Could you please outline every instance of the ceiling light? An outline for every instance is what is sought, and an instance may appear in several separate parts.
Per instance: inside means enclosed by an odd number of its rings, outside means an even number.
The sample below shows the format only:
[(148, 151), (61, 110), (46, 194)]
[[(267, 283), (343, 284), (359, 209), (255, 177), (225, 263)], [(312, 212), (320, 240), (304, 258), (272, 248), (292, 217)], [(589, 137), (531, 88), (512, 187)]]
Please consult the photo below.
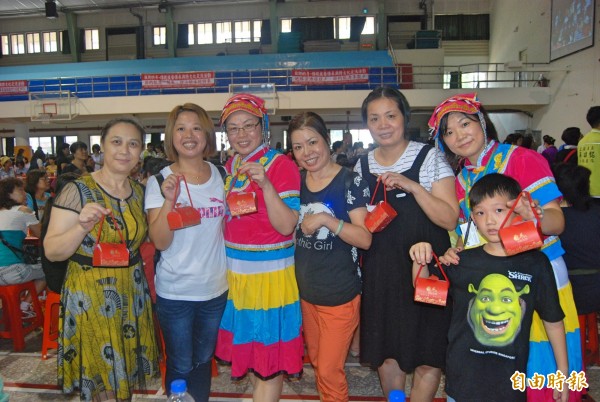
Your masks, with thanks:
[(161, 1), (158, 6), (158, 11), (161, 13), (167, 13), (168, 9), (168, 5), (166, 1), (167, 0), (161, 0)]
[(56, 0), (46, 0), (45, 5), (45, 14), (46, 18), (50, 19), (54, 19), (58, 18), (57, 7), (55, 1)]

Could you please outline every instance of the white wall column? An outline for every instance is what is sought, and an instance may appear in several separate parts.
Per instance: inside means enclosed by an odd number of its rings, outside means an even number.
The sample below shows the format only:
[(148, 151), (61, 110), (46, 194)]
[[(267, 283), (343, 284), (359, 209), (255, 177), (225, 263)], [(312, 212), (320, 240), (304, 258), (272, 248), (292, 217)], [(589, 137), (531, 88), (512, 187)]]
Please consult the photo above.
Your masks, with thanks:
[(25, 124), (16, 124), (14, 125), (15, 137), (15, 146), (22, 146), (29, 145), (29, 127)]

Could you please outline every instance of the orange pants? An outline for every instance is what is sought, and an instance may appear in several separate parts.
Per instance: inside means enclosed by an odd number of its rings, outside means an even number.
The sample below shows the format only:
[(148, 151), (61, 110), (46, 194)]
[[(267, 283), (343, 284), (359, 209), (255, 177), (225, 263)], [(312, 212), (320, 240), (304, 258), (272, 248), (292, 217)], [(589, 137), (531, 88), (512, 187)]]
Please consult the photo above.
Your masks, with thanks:
[(302, 300), (301, 304), (303, 320), (303, 329), (308, 355), (315, 371), (317, 389), (323, 402), (345, 402), (349, 401), (348, 388), (344, 367), (353, 334), (359, 323), (360, 294), (350, 302), (334, 307), (314, 305)]

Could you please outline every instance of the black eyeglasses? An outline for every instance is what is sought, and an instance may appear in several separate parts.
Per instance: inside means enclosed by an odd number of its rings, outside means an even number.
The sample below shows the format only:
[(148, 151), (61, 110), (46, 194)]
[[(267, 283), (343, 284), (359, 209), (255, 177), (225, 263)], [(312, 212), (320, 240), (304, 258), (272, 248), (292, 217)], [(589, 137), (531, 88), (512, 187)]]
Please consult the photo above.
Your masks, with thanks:
[(255, 123), (250, 123), (245, 125), (241, 127), (226, 127), (226, 131), (228, 135), (230, 135), (235, 136), (239, 134), (241, 130), (245, 132), (246, 133), (252, 132), (260, 123), (260, 121), (259, 121)]

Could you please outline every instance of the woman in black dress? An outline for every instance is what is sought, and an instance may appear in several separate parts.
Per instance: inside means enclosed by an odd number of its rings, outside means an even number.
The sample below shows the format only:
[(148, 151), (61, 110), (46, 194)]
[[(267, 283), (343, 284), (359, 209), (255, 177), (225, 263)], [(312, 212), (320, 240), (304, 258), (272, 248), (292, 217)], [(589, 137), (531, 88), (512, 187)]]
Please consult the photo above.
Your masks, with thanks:
[(387, 200), (399, 214), (384, 230), (373, 234), (372, 246), (363, 259), (363, 290), (361, 312), (361, 362), (378, 369), (383, 392), (387, 396), (392, 389), (405, 389), (406, 373), (414, 372), (411, 401), (432, 401), (438, 388), (444, 363), (450, 314), (449, 309), (413, 302), (412, 265), (408, 250), (415, 241), (430, 241), (436, 253), (443, 254), (450, 245), (448, 232), (456, 227), (459, 209), (456, 199), (452, 169), (441, 152), (425, 144), (408, 140), (406, 136), (410, 115), (410, 108), (404, 96), (396, 89), (384, 87), (373, 90), (362, 103), (362, 117), (379, 147), (360, 158), (354, 169), (367, 180), (376, 203), (383, 199), (382, 186), (375, 192), (378, 176), (387, 189)]

